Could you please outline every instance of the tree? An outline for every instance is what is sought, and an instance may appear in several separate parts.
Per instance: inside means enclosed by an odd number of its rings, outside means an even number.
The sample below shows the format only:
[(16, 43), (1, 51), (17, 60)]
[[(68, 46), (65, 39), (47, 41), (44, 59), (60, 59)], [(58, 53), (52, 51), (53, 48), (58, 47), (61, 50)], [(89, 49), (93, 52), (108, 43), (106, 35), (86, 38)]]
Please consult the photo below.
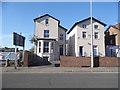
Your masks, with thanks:
[[(30, 40), (28, 40), (32, 43), (30, 44), (35, 44), (36, 40), (34, 36), (34, 34)], [(29, 51), (34, 53), (34, 48), (33, 46), (30, 50), (29, 48)]]
[(30, 52), (34, 53), (34, 47), (31, 47), (33, 48), (29, 49)]
[(34, 36), (29, 40), (32, 44), (36, 42), (36, 40)]

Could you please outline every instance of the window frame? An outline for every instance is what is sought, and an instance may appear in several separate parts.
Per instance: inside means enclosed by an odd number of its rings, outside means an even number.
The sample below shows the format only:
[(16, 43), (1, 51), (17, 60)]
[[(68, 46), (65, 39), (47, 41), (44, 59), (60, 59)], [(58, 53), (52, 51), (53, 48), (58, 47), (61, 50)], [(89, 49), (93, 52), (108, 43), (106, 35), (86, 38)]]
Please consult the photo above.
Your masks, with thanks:
[[(99, 32), (94, 32), (94, 39), (99, 39)], [(96, 35), (97, 35), (97, 38), (96, 38)], [(98, 33), (96, 34), (96, 33)]]
[[(95, 56), (99, 56), (99, 50), (98, 45), (93, 45), (93, 54)], [(94, 51), (94, 50), (96, 50), (96, 54)]]
[[(60, 34), (60, 40), (64, 40), (64, 35), (62, 34)], [(61, 37), (61, 35), (62, 35), (62, 36)]]
[[(85, 23), (84, 25), (83, 23), (82, 28), (87, 29), (87, 25)], [(85, 27), (84, 28), (84, 26), (85, 26)]]
[[(44, 37), (46, 37), (44, 38), (49, 37), (49, 32), (49, 30), (44, 30), (44, 31)], [(48, 31), (48, 32), (45, 32), (46, 31)]]
[[(99, 25), (94, 25), (94, 29), (97, 30), (99, 30)], [(98, 26), (98, 28), (95, 28), (95, 26)]]
[[(82, 34), (82, 38), (85, 39), (87, 38), (87, 32), (83, 31)], [(85, 36), (84, 38), (84, 33), (86, 33)]]
[[(49, 42), (47, 41), (45, 41), (43, 46), (43, 53), (49, 53)], [(46, 46), (45, 44), (46, 42), (47, 44)]]
[(39, 42), (39, 53), (41, 53), (41, 42)]
[(45, 25), (48, 25), (49, 23), (49, 19), (45, 19)]

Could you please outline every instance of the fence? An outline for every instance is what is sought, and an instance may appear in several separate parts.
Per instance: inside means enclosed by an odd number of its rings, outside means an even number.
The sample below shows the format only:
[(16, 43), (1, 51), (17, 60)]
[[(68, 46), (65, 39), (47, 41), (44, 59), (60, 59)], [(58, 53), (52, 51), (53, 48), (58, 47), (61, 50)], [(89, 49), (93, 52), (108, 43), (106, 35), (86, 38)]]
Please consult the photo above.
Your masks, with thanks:
[(16, 60), (16, 57), (17, 55), (17, 61), (19, 58), (19, 53), (18, 51), (16, 55), (15, 54), (15, 52), (0, 52), (0, 60)]

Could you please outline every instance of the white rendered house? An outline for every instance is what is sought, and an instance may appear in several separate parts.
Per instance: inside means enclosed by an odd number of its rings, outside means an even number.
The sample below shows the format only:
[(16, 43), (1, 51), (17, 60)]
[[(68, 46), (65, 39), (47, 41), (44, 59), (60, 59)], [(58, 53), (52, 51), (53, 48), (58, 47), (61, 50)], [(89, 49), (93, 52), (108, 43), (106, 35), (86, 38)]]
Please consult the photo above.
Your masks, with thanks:
[(35, 28), (35, 37), (37, 41), (35, 44), (34, 50), (34, 54), (35, 53), (39, 56), (43, 58), (43, 60), (49, 60), (47, 61), (54, 60), (59, 60), (59, 56), (64, 56), (66, 55), (65, 50), (66, 52), (66, 33), (67, 29), (66, 29), (60, 25), (60, 21), (57, 19), (47, 14), (46, 15), (39, 17), (35, 19), (34, 18)]
[[(85, 19), (74, 24), (72, 28), (69, 30), (67, 34), (68, 34), (68, 48), (67, 55), (72, 56), (78, 56), (76, 57), (83, 56), (87, 57), (91, 56), (91, 30), (90, 17), (86, 19)], [(93, 19), (93, 33), (94, 37), (93, 42), (93, 46), (94, 56), (101, 56), (101, 57), (105, 56), (105, 45), (104, 41), (105, 43), (104, 38), (104, 27), (107, 25), (102, 22), (94, 18)]]

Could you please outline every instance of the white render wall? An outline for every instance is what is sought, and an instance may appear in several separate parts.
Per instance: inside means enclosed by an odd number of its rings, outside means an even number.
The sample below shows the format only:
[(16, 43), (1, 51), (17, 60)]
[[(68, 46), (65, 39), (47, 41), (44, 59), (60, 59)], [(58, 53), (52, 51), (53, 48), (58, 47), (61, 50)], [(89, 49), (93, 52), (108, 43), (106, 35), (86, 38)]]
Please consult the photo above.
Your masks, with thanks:
[[(79, 46), (83, 46), (84, 48), (84, 55), (86, 56), (90, 56), (91, 49), (91, 45), (88, 44), (91, 44), (91, 35), (90, 37), (91, 33), (91, 29), (90, 20), (86, 20), (88, 21), (85, 21), (75, 26), (72, 31), (68, 34), (69, 42), (69, 47), (70, 45), (69, 49), (70, 49), (72, 53), (69, 55), (74, 56), (79, 56)], [(98, 47), (98, 51), (101, 55), (99, 56), (103, 56), (101, 57), (105, 56), (105, 52), (104, 37), (104, 26), (97, 22), (93, 21), (93, 26), (95, 25), (99, 25), (99, 30), (95, 30), (95, 29), (92, 31), (100, 33), (99, 34), (99, 39), (93, 39), (94, 41), (93, 40), (94, 45), (97, 45)], [(83, 39), (85, 38), (82, 38), (82, 33), (83, 31), (87, 32), (87, 38)], [(83, 28), (82, 27), (83, 24), (87, 25), (87, 29)]]
[(66, 53), (66, 33), (64, 29), (60, 27), (59, 26), (58, 35), (59, 36), (61, 35), (59, 34), (63, 34), (63, 40), (60, 40), (60, 38), (58, 38), (58, 41), (59, 45), (63, 45), (63, 51), (64, 49), (63, 54), (65, 57)]
[[(50, 17), (46, 16), (42, 18), (37, 20), (35, 23), (36, 23), (35, 26), (35, 36), (37, 36), (39, 38), (44, 38), (44, 30), (50, 30), (49, 33), (49, 38), (56, 39), (58, 40), (58, 21)], [(49, 19), (49, 24), (47, 25), (45, 25), (45, 20), (48, 19)], [(36, 22), (39, 21), (40, 21), (40, 23)]]
[(76, 42), (77, 39), (76, 40), (77, 37), (77, 27), (75, 27), (68, 35), (68, 39), (69, 37), (68, 42), (68, 48), (67, 52), (68, 50), (67, 55), (70, 56), (76, 56), (77, 53), (75, 52), (78, 50), (74, 50), (78, 48), (76, 47), (77, 43), (77, 40)]
[[(66, 48), (65, 44), (66, 46), (65, 42), (66, 44), (65, 40), (66, 42), (66, 32), (64, 28), (63, 30), (63, 28), (59, 26), (59, 22), (56, 20), (48, 16), (44, 16), (46, 17), (43, 17), (35, 21), (35, 35), (37, 38), (41, 38), (46, 39), (46, 38), (44, 36), (44, 30), (49, 30), (49, 37), (47, 39), (55, 39), (57, 41), (51, 40), (38, 40), (37, 43), (37, 45), (35, 45), (35, 50), (34, 52), (41, 57), (49, 57), (48, 61), (49, 59), (49, 61), (52, 60), (59, 60), (59, 55), (60, 57), (59, 52), (59, 45), (63, 45), (63, 51), (64, 49), (63, 53), (64, 57), (66, 53), (65, 52)], [(54, 42), (54, 52), (52, 53), (50, 53), (50, 50), (49, 53), (43, 53), (43, 45), (44, 41), (48, 41), (49, 43), (49, 50), (51, 49), (51, 43)], [(64, 36), (64, 40), (60, 40), (59, 38), (60, 34), (63, 34)], [(41, 42), (41, 48), (42, 52), (39, 52), (39, 44), (38, 42)], [(45, 20), (48, 19), (49, 19), (49, 24), (47, 25), (45, 25)]]

